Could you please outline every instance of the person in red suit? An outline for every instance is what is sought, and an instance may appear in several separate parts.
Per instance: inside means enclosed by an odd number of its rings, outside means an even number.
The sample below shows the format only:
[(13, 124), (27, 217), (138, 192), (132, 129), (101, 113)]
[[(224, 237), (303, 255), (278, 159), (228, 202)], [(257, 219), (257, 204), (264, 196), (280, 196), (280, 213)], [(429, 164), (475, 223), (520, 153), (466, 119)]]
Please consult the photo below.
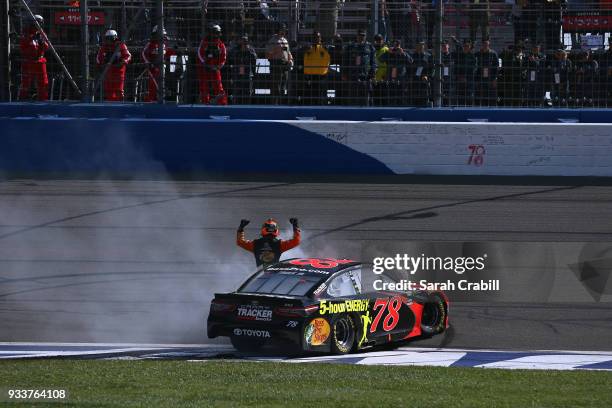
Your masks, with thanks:
[[(19, 100), (29, 100), (30, 92), (33, 82), (36, 86), (38, 100), (43, 101), (48, 100), (48, 78), (47, 74), (45, 52), (50, 47), (48, 43), (33, 21), (28, 25), (24, 34), (20, 41), (20, 49), (22, 57), (21, 76), (21, 84), (19, 92)], [(34, 15), (36, 20), (41, 26), (44, 21), (43, 17), (39, 15)]]
[[(106, 71), (105, 76), (102, 80), (104, 81), (104, 95), (106, 101), (123, 101), (124, 97), (124, 87), (126, 67), (131, 59), (131, 55), (126, 46), (119, 38), (115, 30), (110, 29), (106, 31), (103, 45), (100, 48), (97, 55), (97, 63), (102, 69)], [(106, 69), (107, 64), (111, 65)]]
[(279, 261), (282, 253), (298, 246), (301, 240), (301, 231), (300, 231), (297, 218), (291, 218), (290, 222), (293, 227), (293, 237), (289, 240), (283, 240), (279, 238), (280, 231), (276, 220), (270, 218), (263, 223), (261, 231), (261, 237), (254, 240), (247, 240), (245, 237), (244, 228), (251, 222), (245, 219), (241, 220), (237, 233), (237, 245), (246, 250), (254, 254), (257, 266), (267, 266)]
[(198, 59), (199, 63), (198, 67), (199, 77), (201, 102), (208, 105), (211, 101), (210, 92), (210, 86), (212, 86), (213, 94), (214, 98), (213, 103), (221, 105), (227, 105), (227, 97), (222, 85), (221, 70), (226, 61), (226, 49), (224, 44), (220, 38), (221, 34), (221, 26), (214, 24), (209, 29), (209, 34), (201, 41), (198, 51)]
[[(160, 39), (160, 34), (158, 30), (158, 26), (154, 26), (151, 34), (151, 38), (144, 48), (141, 55), (144, 62), (147, 66), (149, 78), (148, 85), (148, 93), (144, 100), (146, 102), (153, 102), (157, 101), (157, 93), (159, 85), (160, 74), (160, 70), (158, 66), (158, 59)], [(167, 34), (164, 28), (161, 37), (164, 57), (167, 63), (169, 61), (171, 56), (176, 55), (176, 51), (168, 46), (167, 41)]]

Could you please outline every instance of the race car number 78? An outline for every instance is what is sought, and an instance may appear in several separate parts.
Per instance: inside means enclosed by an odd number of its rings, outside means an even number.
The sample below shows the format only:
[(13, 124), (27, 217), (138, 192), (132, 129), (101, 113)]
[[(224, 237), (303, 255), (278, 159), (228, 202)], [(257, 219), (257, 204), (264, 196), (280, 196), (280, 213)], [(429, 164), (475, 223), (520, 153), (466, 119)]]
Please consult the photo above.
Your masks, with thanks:
[(372, 323), (370, 330), (371, 333), (375, 332), (382, 317), (386, 309), (388, 313), (383, 320), (383, 330), (388, 331), (393, 330), (397, 325), (399, 321), (399, 309), (401, 308), (402, 302), (401, 298), (396, 296), (391, 299), (376, 299), (373, 309), (375, 311), (379, 309)]

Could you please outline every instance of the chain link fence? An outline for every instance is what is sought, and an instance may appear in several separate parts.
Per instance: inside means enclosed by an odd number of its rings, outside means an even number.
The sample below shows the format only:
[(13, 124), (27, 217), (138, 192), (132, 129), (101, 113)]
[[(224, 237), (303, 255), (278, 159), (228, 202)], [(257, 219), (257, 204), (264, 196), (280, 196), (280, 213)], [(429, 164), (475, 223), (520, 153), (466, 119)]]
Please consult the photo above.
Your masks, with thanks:
[[(2, 100), (105, 101), (199, 104), (402, 106), (612, 107), (612, 52), (609, 46), (612, 23), (612, 0), (515, 0), (411, 1), (389, 0), (167, 0), (86, 0), (2, 0), (3, 15), (1, 39)], [(42, 16), (41, 32), (33, 21), (33, 14)], [(87, 14), (87, 28), (81, 21)], [(58, 52), (55, 58), (49, 44)]]

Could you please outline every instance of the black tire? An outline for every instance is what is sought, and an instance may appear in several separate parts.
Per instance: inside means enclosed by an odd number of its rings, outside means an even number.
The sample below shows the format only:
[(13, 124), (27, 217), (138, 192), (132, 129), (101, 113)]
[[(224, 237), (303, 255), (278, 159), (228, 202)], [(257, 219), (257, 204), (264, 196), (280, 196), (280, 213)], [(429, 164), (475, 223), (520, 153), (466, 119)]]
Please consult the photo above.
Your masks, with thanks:
[(441, 333), (445, 330), (445, 323), (447, 315), (444, 299), (439, 294), (433, 294), (424, 305), (421, 320), (421, 329), (423, 337), (429, 337)]
[(255, 352), (260, 350), (264, 345), (265, 341), (261, 339), (253, 338), (240, 337), (232, 336), (230, 339), (232, 344), (238, 351), (245, 352)]
[(333, 322), (331, 333), (331, 352), (334, 354), (348, 354), (354, 350), (356, 342), (356, 334), (354, 322), (348, 315), (342, 315)]

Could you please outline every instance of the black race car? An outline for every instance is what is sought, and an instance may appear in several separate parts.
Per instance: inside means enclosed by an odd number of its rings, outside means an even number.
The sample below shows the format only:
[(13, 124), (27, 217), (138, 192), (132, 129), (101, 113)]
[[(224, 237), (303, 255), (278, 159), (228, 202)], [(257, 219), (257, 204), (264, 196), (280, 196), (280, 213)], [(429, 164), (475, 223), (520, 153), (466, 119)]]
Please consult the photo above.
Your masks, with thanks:
[(211, 304), (208, 320), (208, 337), (228, 336), (235, 348), (241, 351), (256, 351), (267, 343), (292, 347), (301, 351), (328, 352), (343, 354), (383, 344), (439, 334), (448, 327), (448, 300), (445, 294), (439, 291), (432, 292), (420, 291), (411, 292), (379, 291), (374, 290), (373, 279), (381, 279), (392, 284), (389, 277), (366, 272), (365, 265), (351, 260), (323, 259), (287, 259), (261, 270), (251, 276), (236, 292), (216, 294)]

